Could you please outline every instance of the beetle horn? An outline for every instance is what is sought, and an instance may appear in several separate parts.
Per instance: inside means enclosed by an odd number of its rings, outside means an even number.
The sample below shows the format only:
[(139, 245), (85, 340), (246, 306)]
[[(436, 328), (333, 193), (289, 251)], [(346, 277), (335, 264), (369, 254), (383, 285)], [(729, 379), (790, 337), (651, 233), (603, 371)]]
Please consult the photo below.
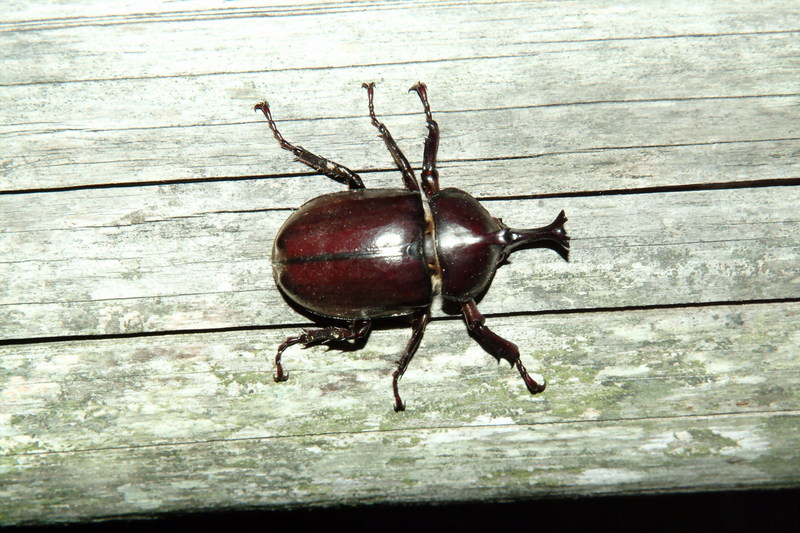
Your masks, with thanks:
[(530, 246), (549, 246), (566, 260), (568, 260), (570, 238), (567, 234), (564, 225), (568, 220), (563, 209), (552, 223), (543, 227), (532, 229), (518, 229), (508, 228), (506, 235), (506, 242), (504, 250), (504, 257), (520, 248)]

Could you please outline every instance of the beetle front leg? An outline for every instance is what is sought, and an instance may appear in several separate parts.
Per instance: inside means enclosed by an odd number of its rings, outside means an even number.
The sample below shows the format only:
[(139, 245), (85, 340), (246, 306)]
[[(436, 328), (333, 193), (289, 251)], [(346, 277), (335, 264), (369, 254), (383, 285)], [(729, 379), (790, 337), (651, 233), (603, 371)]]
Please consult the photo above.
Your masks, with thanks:
[(398, 367), (393, 374), (393, 390), (395, 401), (394, 412), (405, 411), (405, 406), (401, 399), (399, 394), (398, 381), (404, 373), (417, 350), (423, 337), (426, 326), (430, 319), (431, 313), (429, 307), (414, 313), (412, 320), (412, 336), (407, 345), (403, 355), (397, 362)]
[(364, 189), (365, 187), (361, 178), (357, 173), (344, 166), (322, 157), (316, 155), (299, 146), (296, 146), (286, 141), (280, 133), (273, 119), (267, 102), (263, 102), (256, 105), (253, 109), (262, 111), (266, 118), (269, 126), (278, 142), (282, 148), (293, 153), (299, 162), (303, 163), (332, 179), (340, 183), (346, 184), (351, 189)]
[(439, 129), (437, 121), (433, 120), (427, 96), (427, 88), (424, 83), (419, 82), (413, 86), (409, 90), (417, 93), (422, 103), (426, 117), (427, 126), (429, 132), (424, 145), (424, 156), (421, 177), (422, 187), (427, 197), (430, 197), (439, 192), (438, 173), (436, 167), (439, 139)]
[(352, 322), (349, 328), (331, 326), (319, 329), (305, 330), (300, 335), (289, 337), (279, 346), (275, 360), (277, 373), (273, 379), (277, 382), (287, 381), (288, 377), (288, 372), (284, 372), (281, 362), (282, 355), (286, 348), (296, 344), (303, 344), (305, 348), (310, 345), (333, 341), (350, 340), (354, 340), (366, 336), (371, 328), (371, 321), (367, 320)]
[(384, 124), (377, 119), (374, 109), (373, 96), (374, 98), (374, 82), (361, 84), (363, 88), (367, 89), (369, 113), (373, 126), (379, 130), (381, 136), (395, 163), (401, 172), (403, 177), (404, 183), (407, 189), (413, 191), (419, 191), (419, 186), (410, 164), (396, 143)]
[(497, 335), (484, 325), (485, 319), (478, 309), (474, 299), (460, 303), (465, 322), (471, 334), (484, 349), (498, 360), (504, 359), (517, 368), (525, 383), (528, 390), (531, 394), (538, 394), (545, 390), (546, 386), (544, 382), (540, 384), (530, 377), (520, 360), (518, 347), (513, 343)]

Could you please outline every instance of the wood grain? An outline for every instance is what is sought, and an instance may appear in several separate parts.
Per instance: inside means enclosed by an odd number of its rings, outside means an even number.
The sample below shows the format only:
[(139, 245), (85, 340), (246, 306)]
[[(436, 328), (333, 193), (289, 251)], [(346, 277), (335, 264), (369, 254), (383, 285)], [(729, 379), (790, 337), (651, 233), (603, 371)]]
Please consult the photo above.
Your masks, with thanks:
[[(15, 260), (1, 266), (11, 297), (3, 302), (3, 336), (10, 338), (116, 334), (279, 324), (296, 317), (274, 285), (268, 260), (273, 238), (289, 211), (282, 209), (262, 209), (257, 205), (271, 194), (260, 183), (176, 186), (11, 196), (8, 200), (6, 243), (15, 251)], [(547, 224), (563, 207), (571, 219), (566, 226), (573, 236), (571, 260), (568, 264), (548, 250), (518, 252), (501, 268), (480, 307), (488, 313), (525, 312), (783, 298), (798, 291), (796, 253), (800, 244), (800, 229), (795, 215), (800, 199), (797, 188), (771, 187), (730, 190), (583, 198), (483, 202), (513, 228)], [(33, 201), (66, 201), (71, 205), (58, 209), (43, 204), (37, 211), (71, 214), (67, 220), (32, 222), (26, 217)], [(102, 211), (87, 206), (95, 201), (103, 206)], [(87, 212), (94, 211), (95, 220), (87, 220)]]
[[(794, 2), (474, 2), (241, 2), (225, 7), (203, 1), (175, 3), (78, 1), (65, 3), (6, 2), (0, 19), (0, 301), (0, 524), (52, 523), (197, 510), (408, 502), (487, 501), (562, 496), (795, 487), (800, 483), (800, 327), (800, 218), (800, 62), (800, 12)], [(531, 397), (512, 368), (498, 364), (469, 337), (459, 316), (437, 313), (400, 387), (409, 410), (398, 415), (392, 411), (391, 371), (411, 331), (400, 321), (380, 324), (361, 349), (342, 352), (322, 346), (287, 351), (288, 383), (273, 383), (275, 347), (312, 320), (292, 309), (275, 288), (268, 259), (274, 235), (294, 208), (342, 186), (309, 172), (278, 147), (252, 105), (267, 98), (286, 138), (359, 171), (368, 187), (399, 187), (401, 179), (368, 119), (363, 81), (377, 81), (376, 109), (415, 166), (420, 166), (425, 127), (418, 99), (405, 89), (425, 80), (441, 131), (441, 183), (468, 191), (512, 227), (540, 226), (565, 208), (573, 246), (569, 263), (547, 250), (520, 251), (500, 270), (479, 306), (491, 328), (520, 346), (525, 366), (549, 380), (545, 393)]]

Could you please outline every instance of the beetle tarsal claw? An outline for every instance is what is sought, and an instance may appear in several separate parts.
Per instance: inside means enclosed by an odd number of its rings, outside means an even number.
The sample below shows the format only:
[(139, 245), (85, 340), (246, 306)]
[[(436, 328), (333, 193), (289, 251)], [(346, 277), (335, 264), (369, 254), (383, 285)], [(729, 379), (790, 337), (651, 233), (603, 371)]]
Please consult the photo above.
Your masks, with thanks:
[(427, 87), (425, 83), (419, 81), (413, 85), (409, 88), (409, 92), (417, 92), (417, 93), (426, 91)]
[(546, 383), (543, 379), (541, 383), (531, 378), (527, 371), (519, 359), (518, 358), (515, 364), (526, 385), (526, 387), (531, 394), (538, 394), (542, 392), (546, 389)]

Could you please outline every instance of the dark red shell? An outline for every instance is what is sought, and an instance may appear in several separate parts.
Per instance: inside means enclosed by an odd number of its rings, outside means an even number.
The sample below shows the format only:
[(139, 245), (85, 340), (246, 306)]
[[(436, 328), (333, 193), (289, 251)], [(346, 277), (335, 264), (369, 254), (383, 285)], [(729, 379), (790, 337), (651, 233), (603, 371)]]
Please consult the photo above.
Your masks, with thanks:
[(425, 218), (420, 193), (396, 189), (361, 189), (320, 196), (304, 204), (286, 221), (276, 237), (272, 258), (275, 281), (287, 296), (305, 308), (319, 315), (347, 319), (368, 319), (407, 314), (431, 304), (432, 284), (425, 257)]
[(441, 272), (443, 297), (450, 300), (465, 301), (478, 296), (486, 290), (504, 253), (503, 226), (482, 207), (477, 200), (467, 193), (459, 189), (447, 188), (430, 198), (430, 204), (435, 224), (436, 244)]

